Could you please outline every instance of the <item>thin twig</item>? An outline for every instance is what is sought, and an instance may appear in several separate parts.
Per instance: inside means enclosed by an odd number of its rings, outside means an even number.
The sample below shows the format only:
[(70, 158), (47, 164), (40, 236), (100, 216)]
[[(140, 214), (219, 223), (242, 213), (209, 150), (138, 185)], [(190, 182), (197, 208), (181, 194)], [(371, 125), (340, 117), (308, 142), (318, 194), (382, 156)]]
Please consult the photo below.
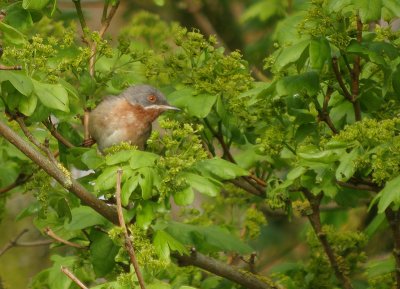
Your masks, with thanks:
[(144, 280), (139, 267), (133, 245), (130, 238), (124, 219), (122, 208), (121, 197), (121, 179), (123, 171), (120, 169), (118, 169), (117, 174), (116, 191), (117, 211), (119, 223), (121, 228), (122, 228), (124, 235), (125, 242), (125, 246), (127, 250), (130, 257), (130, 260), (134, 268), (141, 289), (145, 289), (145, 287)]
[[(110, 23), (114, 16), (118, 8), (120, 1), (116, 0), (114, 4), (112, 6), (107, 16), (104, 20), (102, 18), (102, 25), (100, 29), (99, 34), (99, 35), (101, 39), (104, 35), (110, 24)], [(95, 75), (95, 64), (96, 60), (97, 42), (93, 41), (90, 48), (91, 48), (91, 56), (89, 62), (89, 72), (92, 77), (96, 76)], [(106, 0), (106, 5), (108, 5)]]
[(72, 148), (75, 147), (75, 146), (59, 133), (55, 126), (52, 122), (50, 118), (46, 121), (43, 121), (43, 123), (54, 137), (60, 142), (68, 148)]
[(323, 195), (322, 193), (316, 196), (311, 193), (308, 189), (302, 188), (301, 190), (303, 194), (309, 202), (311, 207), (312, 213), (307, 216), (313, 229), (319, 240), (326, 254), (333, 269), (334, 269), (335, 275), (345, 289), (352, 289), (353, 287), (347, 274), (343, 269), (338, 262), (338, 257), (329, 243), (326, 234), (323, 230), (320, 218), (320, 205)]
[(337, 134), (338, 132), (331, 119), (328, 110), (328, 104), (331, 96), (333, 92), (333, 88), (330, 86), (328, 86), (327, 89), (324, 99), (323, 106), (321, 111), (319, 111), (319, 116), (318, 114), (319, 120), (320, 120), (325, 122), (334, 134)]
[(87, 26), (83, 13), (81, 5), (81, 1), (79, 0), (72, 0), (75, 6), (78, 18), (80, 22), (81, 28), (84, 36), (86, 34)]
[(187, 11), (192, 15), (197, 24), (203, 32), (207, 35), (215, 35), (216, 38), (219, 45), (225, 48), (225, 51), (229, 53), (230, 50), (223, 40), (219, 35), (214, 27), (208, 17), (201, 12), (201, 1), (186, 0)]
[(23, 173), (21, 173), (13, 183), (9, 185), (2, 188), (0, 188), (0, 195), (4, 193), (6, 193), (11, 190), (23, 184), (29, 180), (32, 176), (32, 174), (30, 175), (26, 175)]
[(11, 248), (14, 247), (17, 242), (24, 234), (28, 232), (28, 229), (25, 229), (21, 231), (13, 240), (9, 241), (9, 243), (3, 247), (4, 248), (0, 250), (0, 256), (2, 255)]
[(367, 184), (359, 183), (358, 182), (354, 183), (349, 181), (348, 182), (336, 181), (337, 184), (343, 187), (349, 188), (352, 189), (368, 191), (373, 192), (378, 192), (382, 189), (380, 187)]
[[(355, 116), (356, 121), (360, 121), (361, 119), (361, 108), (360, 103), (358, 99), (359, 93), (359, 78), (361, 71), (361, 67), (360, 63), (362, 58), (358, 55), (356, 55), (355, 58), (352, 73), (351, 72), (352, 79), (351, 86), (352, 96), (352, 100)], [(357, 42), (360, 43), (362, 42), (362, 23), (359, 14), (357, 14)]]
[(344, 82), (338, 66), (338, 61), (337, 57), (333, 57), (332, 60), (332, 65), (335, 76), (340, 86), (345, 97), (351, 102), (353, 102), (352, 96), (348, 90)]
[(67, 240), (65, 240), (56, 234), (55, 234), (53, 230), (52, 230), (48, 227), (44, 229), (45, 234), (52, 238), (53, 239), (68, 246), (80, 249), (84, 249), (88, 248), (82, 245), (71, 242)]
[(69, 278), (74, 282), (82, 289), (87, 289), (89, 288), (85, 286), (72, 272), (68, 270), (68, 268), (61, 266), (61, 271)]
[(396, 287), (398, 289), (400, 289), (400, 225), (399, 227), (400, 221), (400, 210), (395, 211), (388, 207), (385, 211), (386, 218), (388, 222), (392, 232), (394, 244), (393, 254), (395, 261), (396, 265), (395, 265)]
[(19, 65), (11, 66), (0, 65), (0, 70), (22, 70), (22, 66)]
[(21, 128), (26, 137), (37, 147), (48, 156), (48, 157), (55, 165), (57, 162), (52, 152), (50, 150), (48, 146), (48, 142), (47, 144), (41, 144), (33, 135), (25, 124), (24, 120), (21, 116), (17, 116), (15, 119)]
[(90, 140), (89, 125), (89, 121), (90, 111), (87, 109), (85, 109), (84, 114), (83, 120), (84, 130), (84, 143), (88, 142), (89, 138)]
[[(231, 162), (236, 164), (236, 162), (231, 153), (229, 145), (225, 142), (222, 131), (222, 124), (220, 121), (218, 124), (218, 130), (215, 130), (206, 118), (204, 118), (204, 122), (207, 127), (215, 138), (217, 139), (221, 146), (223, 153), (222, 158), (223, 158)], [(246, 177), (242, 177), (242, 180), (243, 179), (248, 183), (257, 191), (257, 195), (263, 195), (265, 188), (266, 183), (264, 181), (253, 175), (251, 175)], [(248, 189), (246, 189), (242, 186), (240, 187), (248, 191)], [(251, 190), (251, 193), (254, 194), (254, 190)]]

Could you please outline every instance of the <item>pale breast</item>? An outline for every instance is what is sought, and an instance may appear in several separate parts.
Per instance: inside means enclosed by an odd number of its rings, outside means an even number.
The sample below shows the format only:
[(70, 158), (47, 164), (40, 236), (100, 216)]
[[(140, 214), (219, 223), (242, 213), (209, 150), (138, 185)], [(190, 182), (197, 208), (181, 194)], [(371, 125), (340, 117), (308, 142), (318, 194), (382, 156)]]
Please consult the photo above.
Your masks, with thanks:
[(108, 99), (99, 104), (90, 114), (89, 128), (91, 136), (97, 141), (100, 150), (121, 142), (129, 142), (143, 150), (146, 141), (150, 134), (151, 130), (151, 123), (146, 120), (141, 113), (143, 109), (138, 105), (132, 105), (122, 98), (117, 98), (115, 99)]

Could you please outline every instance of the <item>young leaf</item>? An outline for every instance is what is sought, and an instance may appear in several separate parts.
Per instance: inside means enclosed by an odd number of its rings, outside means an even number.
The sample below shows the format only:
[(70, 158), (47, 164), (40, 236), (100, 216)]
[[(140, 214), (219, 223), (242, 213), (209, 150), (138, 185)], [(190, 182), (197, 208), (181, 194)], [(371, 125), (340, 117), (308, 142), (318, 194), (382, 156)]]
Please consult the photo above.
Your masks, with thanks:
[(187, 187), (181, 191), (177, 192), (174, 193), (173, 196), (175, 203), (180, 206), (186, 206), (192, 204), (194, 199), (194, 193), (191, 187)]
[(114, 259), (117, 254), (119, 250), (119, 247), (115, 245), (113, 241), (109, 237), (108, 235), (100, 231), (92, 230), (90, 236), (91, 243), (90, 244), (90, 260), (93, 266), (94, 271), (97, 277), (102, 277), (111, 272), (115, 265), (115, 261)]
[(174, 238), (164, 230), (163, 230), (156, 231), (153, 241), (153, 244), (157, 253), (160, 258), (165, 260), (168, 261), (170, 260), (170, 250), (175, 251), (177, 251), (180, 255), (187, 254), (188, 254), (188, 251), (184, 245)]
[(219, 158), (215, 158), (213, 159), (203, 160), (197, 163), (194, 167), (201, 173), (207, 173), (211, 175), (217, 176), (219, 178), (223, 180), (233, 179), (239, 176), (245, 176), (249, 174), (249, 172), (235, 164)]
[(156, 205), (150, 201), (145, 201), (140, 209), (137, 210), (137, 215), (136, 222), (139, 227), (146, 228), (149, 226), (155, 217), (155, 213)]
[(339, 161), (340, 161), (340, 165), (338, 167), (336, 171), (336, 179), (340, 181), (345, 182), (349, 180), (354, 174), (356, 172), (356, 168), (354, 162), (357, 158), (359, 155), (358, 149), (354, 149), (349, 153), (344, 152), (340, 158)]
[(378, 208), (378, 213), (382, 213), (392, 204), (400, 205), (400, 176), (398, 176), (393, 179), (387, 182), (385, 186), (378, 194), (375, 198), (376, 199), (374, 200), (379, 199)]
[(27, 10), (42, 10), (48, 4), (50, 0), (23, 0), (22, 3), (22, 7)]
[(310, 59), (310, 63), (312, 68), (320, 70), (331, 56), (331, 49), (329, 43), (325, 38), (322, 38), (318, 40), (312, 40), (310, 43), (309, 49)]
[(5, 23), (3, 22), (5, 21), (0, 21), (0, 31), (2, 31), (5, 39), (11, 43), (18, 45), (26, 42), (25, 36), (18, 30), (15, 28)]
[(192, 187), (194, 189), (204, 194), (209, 196), (214, 197), (218, 195), (220, 190), (221, 184), (212, 179), (197, 174), (189, 173), (183, 173), (182, 176)]
[(228, 251), (237, 252), (243, 254), (249, 253), (253, 251), (251, 247), (245, 244), (236, 237), (228, 232), (227, 230), (217, 226), (211, 226), (205, 227), (196, 225), (192, 225), (174, 222), (169, 222), (166, 231), (182, 243), (186, 245), (194, 245), (201, 250), (216, 252), (217, 251)]
[(277, 58), (275, 62), (275, 67), (278, 71), (282, 69), (288, 65), (297, 61), (300, 57), (306, 48), (309, 46), (310, 42), (309, 40), (304, 40), (282, 50), (282, 51)]
[(96, 225), (102, 225), (109, 224), (109, 221), (102, 216), (91, 208), (87, 206), (79, 206), (81, 207), (74, 208), (71, 210), (72, 218), (71, 222), (65, 225), (66, 230), (82, 230), (82, 229)]
[(26, 98), (21, 98), (18, 106), (18, 110), (25, 115), (28, 116), (32, 115), (37, 105), (37, 99), (36, 95), (31, 95)]
[[(33, 84), (30, 78), (26, 76), (23, 72), (18, 71), (14, 71), (0, 70), (0, 82), (2, 82), (8, 80), (14, 87), (16, 89), (22, 94), (26, 96), (28, 96), (32, 93), (33, 89)], [(0, 24), (2, 23), (0, 20)]]
[(207, 116), (211, 110), (212, 107), (216, 101), (218, 95), (204, 94), (198, 95), (194, 95), (194, 90), (190, 88), (183, 88), (185, 89), (178, 90), (172, 93), (168, 97), (169, 101), (174, 105), (178, 107), (183, 107), (187, 109), (188, 113), (192, 116), (198, 117), (199, 118), (203, 118)]
[(149, 152), (137, 150), (132, 152), (130, 160), (130, 166), (132, 169), (136, 169), (144, 167), (150, 167), (154, 166), (155, 162), (159, 157), (159, 155)]
[(34, 92), (38, 97), (43, 104), (48, 107), (66, 112), (69, 112), (69, 103), (68, 94), (66, 90), (62, 85), (58, 84), (52, 84), (44, 83), (33, 80)]

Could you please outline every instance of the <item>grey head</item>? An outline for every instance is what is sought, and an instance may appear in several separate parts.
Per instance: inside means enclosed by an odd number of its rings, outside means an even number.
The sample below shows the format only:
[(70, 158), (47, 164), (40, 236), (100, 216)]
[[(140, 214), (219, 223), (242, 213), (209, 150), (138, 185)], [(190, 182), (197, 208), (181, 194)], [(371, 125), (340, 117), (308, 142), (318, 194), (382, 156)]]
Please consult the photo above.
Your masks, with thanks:
[(167, 110), (180, 110), (175, 107), (170, 105), (167, 101), (164, 95), (158, 90), (152, 86), (148, 85), (140, 84), (142, 85), (138, 85), (132, 86), (128, 88), (120, 94), (120, 97), (124, 97), (129, 102), (132, 104), (138, 104), (142, 106), (146, 109), (147, 108), (152, 108), (157, 109), (162, 111)]

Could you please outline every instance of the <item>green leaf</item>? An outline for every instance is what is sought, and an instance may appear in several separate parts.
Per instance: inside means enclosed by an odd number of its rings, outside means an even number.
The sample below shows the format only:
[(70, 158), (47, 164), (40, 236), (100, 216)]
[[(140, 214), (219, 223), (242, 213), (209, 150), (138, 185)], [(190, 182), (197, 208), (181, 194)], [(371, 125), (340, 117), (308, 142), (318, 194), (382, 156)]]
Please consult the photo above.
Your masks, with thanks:
[(172, 105), (182, 108), (185, 108), (190, 115), (200, 118), (205, 118), (210, 112), (213, 106), (217, 99), (217, 95), (206, 94), (202, 94), (196, 95), (194, 90), (190, 88), (183, 88), (185, 89), (178, 90), (168, 95), (168, 99)]
[(387, 182), (385, 186), (378, 194), (374, 199), (375, 200), (379, 199), (378, 208), (378, 213), (383, 213), (391, 204), (400, 205), (400, 176), (398, 176), (393, 179)]
[(395, 92), (397, 96), (397, 98), (400, 98), (400, 66), (397, 66), (396, 70), (393, 72), (392, 77), (392, 83), (393, 89)]
[(48, 4), (50, 0), (23, 0), (22, 2), (22, 6), (24, 9), (37, 10), (42, 10)]
[(132, 155), (134, 151), (123, 150), (106, 156), (106, 164), (109, 166), (119, 164), (125, 162), (126, 162), (131, 159)]
[(141, 208), (137, 210), (137, 216), (136, 221), (137, 225), (143, 228), (147, 229), (147, 228), (151, 223), (154, 220), (155, 216), (156, 204), (153, 203), (149, 201), (144, 201)]
[(200, 250), (209, 252), (226, 251), (239, 252), (237, 253), (245, 254), (254, 251), (251, 247), (245, 244), (240, 240), (225, 229), (217, 226), (210, 226), (204, 227), (202, 226), (185, 224), (171, 221), (165, 230), (173, 237), (185, 245), (193, 245)]
[(79, 206), (81, 207), (74, 208), (71, 210), (72, 218), (71, 222), (65, 225), (66, 230), (82, 230), (82, 229), (96, 225), (104, 225), (109, 224), (109, 221), (102, 216), (91, 208), (87, 206)]
[(33, 79), (34, 92), (38, 97), (43, 104), (43, 105), (48, 107), (66, 112), (69, 112), (69, 103), (68, 94), (65, 88), (60, 84), (50, 84), (39, 82)]
[(302, 152), (298, 152), (298, 156), (302, 159), (307, 161), (316, 162), (327, 164), (331, 163), (335, 161), (339, 158), (335, 151), (329, 150), (325, 151), (321, 151), (314, 149), (310, 149)]
[(183, 190), (178, 192), (175, 192), (173, 195), (174, 201), (177, 205), (182, 206), (186, 206), (192, 204), (194, 200), (194, 193), (191, 187), (188, 187)]
[(279, 95), (291, 95), (300, 94), (304, 93), (310, 96), (316, 95), (320, 88), (319, 80), (319, 76), (316, 72), (312, 71), (313, 72), (308, 72), (298, 75), (288, 76), (283, 78), (277, 82), (276, 90)]
[(93, 266), (94, 271), (97, 277), (102, 277), (111, 272), (116, 264), (114, 259), (117, 254), (119, 250), (119, 247), (115, 245), (108, 235), (100, 231), (92, 230), (90, 236), (91, 243), (90, 244), (90, 260)]
[(102, 165), (103, 163), (104, 165), (104, 158), (98, 154), (98, 153), (96, 149), (91, 149), (86, 152), (83, 153), (81, 157), (82, 162), (90, 169), (96, 169)]
[(287, 174), (286, 180), (294, 180), (296, 179), (305, 173), (308, 170), (304, 167), (297, 167), (293, 169)]
[(216, 182), (216, 181), (203, 176), (191, 173), (183, 173), (182, 176), (192, 188), (204, 194), (209, 196), (214, 197), (218, 195), (222, 184)]
[(32, 115), (37, 105), (37, 97), (34, 95), (32, 95), (26, 98), (21, 98), (18, 106), (18, 110), (25, 115), (28, 116)]
[(136, 150), (132, 152), (130, 160), (130, 167), (133, 169), (137, 169), (145, 167), (152, 167), (155, 165), (155, 161), (159, 159), (159, 155), (149, 152)]
[(309, 46), (310, 42), (309, 40), (306, 40), (299, 42), (292, 46), (283, 48), (282, 51), (277, 58), (274, 65), (277, 70), (279, 71), (286, 67), (288, 65), (297, 61), (308, 46)]
[(381, 17), (382, 0), (358, 0), (353, 2), (358, 10), (359, 8), (361, 21), (364, 23), (368, 23), (375, 20), (379, 20)]
[(340, 164), (336, 171), (336, 179), (340, 181), (345, 182), (349, 180), (354, 174), (356, 171), (355, 163), (354, 162), (357, 158), (359, 155), (359, 151), (356, 149), (354, 149), (349, 153), (344, 152), (340, 159), (339, 158)]
[(155, 174), (156, 174), (155, 170), (147, 167), (146, 167), (139, 169), (140, 175), (139, 180), (139, 184), (141, 188), (142, 192), (142, 198), (145, 200), (150, 199), (153, 195), (153, 189)]
[(156, 231), (153, 241), (153, 244), (158, 255), (161, 259), (168, 261), (170, 260), (170, 250), (178, 252), (181, 255), (185, 254), (189, 254), (189, 253), (185, 246), (166, 232), (162, 230), (158, 230), (160, 231)]
[(396, 267), (395, 259), (391, 256), (388, 258), (386, 258), (382, 260), (375, 260), (368, 263), (367, 266), (368, 278), (372, 278), (371, 279), (375, 277), (380, 276), (394, 272)]
[(129, 177), (127, 181), (124, 182), (122, 187), (121, 194), (121, 202), (123, 206), (127, 206), (129, 204), (129, 200), (132, 193), (137, 187), (139, 183), (139, 178), (136, 173), (135, 175)]
[(309, 49), (310, 61), (311, 67), (318, 70), (322, 69), (325, 63), (330, 59), (331, 55), (331, 49), (329, 43), (325, 38), (322, 38), (318, 40), (312, 40), (310, 43)]
[(13, 27), (5, 23), (3, 22), (5, 21), (0, 21), (0, 31), (2, 31), (5, 39), (9, 42), (14, 44), (19, 45), (25, 43), (26, 41), (25, 37), (20, 31)]
[(394, 0), (383, 0), (383, 6), (387, 8), (392, 14), (392, 16), (396, 16), (400, 15), (400, 3), (398, 1)]
[[(16, 89), (22, 94), (26, 96), (32, 95), (31, 94), (33, 90), (33, 84), (30, 78), (26, 76), (24, 72), (18, 71), (14, 71), (0, 70), (0, 82), (2, 82), (8, 80), (13, 86)], [(0, 20), (0, 24), (2, 23)]]
[(95, 182), (95, 186), (94, 187), (96, 191), (105, 190), (112, 189), (110, 188), (115, 188), (116, 182), (116, 175), (117, 171), (119, 168), (119, 166), (111, 166), (113, 167), (108, 167), (105, 169), (103, 171), (98, 177)]
[(216, 176), (223, 180), (233, 179), (240, 176), (244, 176), (249, 175), (249, 171), (245, 170), (237, 165), (228, 161), (219, 158), (209, 159), (200, 161), (193, 167), (203, 174), (205, 173)]

